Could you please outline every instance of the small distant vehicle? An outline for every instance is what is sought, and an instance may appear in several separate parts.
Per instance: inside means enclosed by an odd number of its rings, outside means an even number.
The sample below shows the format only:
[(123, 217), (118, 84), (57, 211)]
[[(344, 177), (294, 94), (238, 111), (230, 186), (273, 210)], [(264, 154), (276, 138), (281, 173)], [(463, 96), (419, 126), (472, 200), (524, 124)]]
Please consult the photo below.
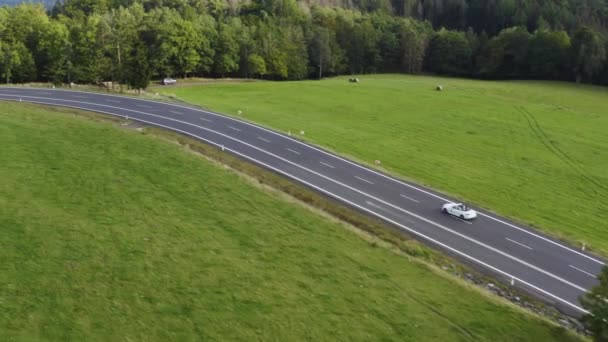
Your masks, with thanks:
[(177, 81), (175, 79), (171, 78), (165, 78), (162, 80), (162, 84), (165, 85), (169, 85), (176, 84)]
[(477, 217), (477, 213), (472, 209), (461, 203), (447, 203), (442, 206), (442, 211), (453, 216), (466, 220), (471, 220)]

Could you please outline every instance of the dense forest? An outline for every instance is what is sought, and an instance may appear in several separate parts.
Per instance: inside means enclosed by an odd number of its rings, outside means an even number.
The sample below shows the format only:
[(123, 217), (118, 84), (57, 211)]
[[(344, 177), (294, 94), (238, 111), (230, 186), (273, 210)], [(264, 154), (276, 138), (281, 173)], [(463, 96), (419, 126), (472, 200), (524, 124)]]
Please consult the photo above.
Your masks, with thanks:
[(423, 72), (481, 78), (506, 79), (514, 78), (567, 80), (608, 85), (608, 0), (341, 0), (320, 2), (287, 0), (254, 0), (245, 2), (233, 0), (63, 0), (47, 11), (42, 5), (28, 4), (0, 8), (0, 70), (3, 82), (10, 83), (35, 81), (95, 83), (106, 81), (123, 83), (138, 89), (147, 87), (150, 79), (169, 76), (244, 77), (280, 80), (294, 80), (335, 75), (383, 72), (419, 73)]

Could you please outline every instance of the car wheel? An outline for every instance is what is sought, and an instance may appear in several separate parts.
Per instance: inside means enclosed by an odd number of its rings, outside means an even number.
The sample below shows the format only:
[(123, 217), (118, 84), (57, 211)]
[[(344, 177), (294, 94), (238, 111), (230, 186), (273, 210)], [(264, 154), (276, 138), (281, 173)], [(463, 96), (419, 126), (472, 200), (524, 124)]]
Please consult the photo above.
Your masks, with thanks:
[(447, 213), (447, 209), (446, 208), (442, 208), (442, 212)]
[(464, 215), (460, 215), (460, 218), (464, 220), (465, 219)]

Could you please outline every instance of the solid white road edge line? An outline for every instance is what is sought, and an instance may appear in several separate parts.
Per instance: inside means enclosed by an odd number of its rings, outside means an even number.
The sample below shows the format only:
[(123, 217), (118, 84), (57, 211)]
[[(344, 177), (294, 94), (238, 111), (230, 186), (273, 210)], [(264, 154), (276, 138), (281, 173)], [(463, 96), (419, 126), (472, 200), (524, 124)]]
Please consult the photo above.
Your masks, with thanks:
[[(322, 188), (298, 178), (288, 173), (264, 163), (230, 148), (224, 148), (225, 150), (250, 160), (304, 184), (317, 190), (382, 219), (403, 229), (413, 234), (421, 237), (437, 245), (449, 250), (498, 273), (504, 275), (554, 299), (582, 312), (588, 314), (588, 311), (570, 302), (508, 273), (499, 269), (445, 244), (397, 222), (383, 216), (357, 204), (332, 193)], [(200, 136), (185, 131), (161, 124), (141, 119), (133, 119), (133, 120), (142, 122), (175, 131), (197, 138), (215, 146), (221, 147), (222, 145)], [(55, 103), (36, 101), (28, 101), (28, 102), (66, 107), (92, 111), (119, 117), (124, 117), (125, 115), (70, 105), (59, 105)], [(112, 108), (136, 112), (138, 111), (122, 108), (117, 108), (110, 106), (104, 106)], [(144, 113), (140, 113), (145, 115), (158, 116), (152, 114)], [(11, 102), (16, 100), (7, 99)], [(174, 122), (180, 120), (170, 120)], [(45, 99), (49, 101), (54, 99)], [(160, 117), (164, 119), (169, 119), (167, 118)]]
[[(402, 181), (346, 159), (339, 156), (293, 138), (284, 135), (259, 125), (225, 115), (183, 105), (161, 102), (153, 100), (136, 98), (123, 95), (107, 94), (100, 94), (89, 92), (73, 90), (54, 89), (54, 91), (73, 93), (95, 94), (103, 96), (145, 101), (151, 103), (168, 105), (204, 113), (224, 118), (250, 126), (278, 136), (284, 139), (292, 141), (304, 146), (355, 166), (382, 177), (398, 183), (447, 202), (451, 202), (442, 197)], [(494, 217), (490, 215), (479, 212), (478, 214), (500, 223), (504, 224), (510, 227), (545, 241), (602, 265), (606, 265), (603, 261), (599, 260), (552, 240), (528, 230), (517, 226)], [(0, 90), (9, 90), (14, 89), (21, 92), (25, 89), (17, 88), (7, 88), (9, 87)], [(32, 90), (45, 88), (35, 88), (27, 88)]]
[(576, 267), (572, 265), (569, 265), (570, 267), (579, 271), (596, 279), (598, 278), (593, 274)]
[(509, 238), (504, 237), (506, 238), (505, 239), (513, 243), (521, 246), (530, 250), (532, 250), (534, 249), (526, 245), (516, 241)]
[[(191, 123), (175, 119), (154, 114), (142, 112), (135, 110), (99, 104), (78, 101), (57, 99), (50, 99), (55, 101), (80, 103), (90, 105), (117, 109), (125, 111), (129, 111), (170, 121), (173, 121), (181, 123), (214, 133), (252, 148), (307, 171), (311, 173), (335, 183), (353, 191), (382, 203), (419, 219), (476, 244), (506, 257), (566, 284), (585, 293), (587, 290), (569, 281), (529, 263), (489, 245), (470, 237), (455, 231), (449, 228), (392, 204), (326, 176), (267, 151), (238, 139), (217, 131)], [(26, 98), (33, 96), (21, 96)], [(13, 95), (4, 95), (6, 96), (13, 97)]]

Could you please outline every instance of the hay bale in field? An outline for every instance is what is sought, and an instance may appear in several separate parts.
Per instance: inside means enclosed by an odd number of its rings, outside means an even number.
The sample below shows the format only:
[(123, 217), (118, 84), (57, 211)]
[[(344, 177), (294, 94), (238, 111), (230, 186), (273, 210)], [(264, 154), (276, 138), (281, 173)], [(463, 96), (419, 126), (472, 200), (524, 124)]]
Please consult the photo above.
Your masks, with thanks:
[(442, 91), (443, 90), (443, 86), (441, 85), (437, 85), (436, 90), (438, 91)]

